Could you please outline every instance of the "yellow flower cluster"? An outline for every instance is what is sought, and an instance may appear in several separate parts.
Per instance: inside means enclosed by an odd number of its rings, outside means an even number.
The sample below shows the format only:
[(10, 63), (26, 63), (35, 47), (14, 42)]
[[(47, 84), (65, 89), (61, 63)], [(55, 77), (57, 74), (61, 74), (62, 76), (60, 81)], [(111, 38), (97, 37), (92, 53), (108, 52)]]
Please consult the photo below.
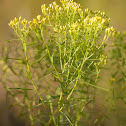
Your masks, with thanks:
[(104, 38), (105, 42), (108, 38), (109, 37), (114, 35), (115, 31), (116, 30), (112, 27), (107, 27), (105, 30), (105, 34)]
[(105, 29), (106, 34), (107, 33), (114, 32), (115, 29), (113, 27), (109, 27)]
[(18, 19), (15, 17), (13, 21), (12, 19), (8, 25), (12, 27), (18, 24)]
[(80, 4), (78, 4), (75, 2), (72, 1), (74, 0), (63, 0), (59, 1), (63, 4), (63, 9), (67, 11), (68, 12), (69, 11), (73, 11), (74, 12), (79, 11), (77, 12), (81, 15), (83, 15), (83, 12), (81, 8), (80, 9)]
[[(20, 16), (19, 19), (16, 18), (9, 23), (9, 26), (16, 28), (22, 32), (24, 33), (28, 33), (33, 30), (34, 31), (36, 31), (44, 28), (41, 27), (45, 26), (45, 22), (47, 19), (47, 26), (51, 26), (54, 31), (60, 33), (64, 31), (66, 31), (71, 35), (84, 34), (88, 35), (86, 36), (87, 38), (89, 34), (96, 37), (97, 38), (100, 34), (102, 30), (105, 30), (106, 35), (105, 36), (105, 40), (107, 37), (109, 32), (113, 32), (115, 30), (111, 27), (112, 28), (107, 28), (110, 20), (105, 14), (104, 12), (97, 11), (93, 12), (93, 11), (88, 9), (88, 8), (83, 12), (80, 6), (80, 4), (78, 4), (72, 0), (60, 0), (60, 1), (62, 5), (60, 6), (55, 2), (54, 2), (47, 7), (46, 6), (44, 3), (41, 7), (42, 12), (44, 16), (38, 15), (36, 18), (31, 21), (28, 21), (24, 19), (22, 21)], [(19, 28), (20, 24), (24, 25), (23, 26), (23, 29)], [(24, 32), (25, 31), (27, 32)]]
[(41, 8), (43, 15), (46, 11), (46, 5), (44, 3), (41, 7)]
[(69, 27), (69, 31), (70, 35), (75, 35), (79, 33), (77, 32), (80, 32), (81, 25), (79, 21), (77, 22), (76, 22), (70, 25)]
[(28, 21), (25, 19), (24, 18), (21, 22), (22, 25), (26, 25)]
[(52, 26), (54, 31), (57, 32), (61, 32), (66, 29), (73, 31), (74, 30), (80, 25), (74, 22), (79, 22), (81, 24), (83, 17), (84, 19), (84, 14), (80, 6), (80, 4), (78, 4), (72, 0), (60, 0), (60, 1), (62, 5), (60, 6), (55, 2), (54, 2), (47, 7), (46, 6), (45, 4), (41, 6), (42, 12), (48, 20), (49, 21), (49, 25)]
[(91, 25), (99, 23), (104, 24), (109, 21), (107, 18), (103, 18), (100, 16), (96, 16), (94, 17), (90, 17), (92, 18), (86, 17), (83, 22), (85, 23), (83, 24), (87, 24), (91, 26)]
[(49, 15), (51, 11), (54, 11), (59, 12), (63, 10), (70, 11), (68, 10), (73, 10), (73, 12), (79, 11), (77, 12), (81, 15), (83, 15), (83, 12), (81, 8), (80, 9), (80, 4), (78, 4), (75, 2), (72, 1), (74, 0), (60, 0), (60, 1), (62, 4), (61, 8), (56, 2), (54, 2), (51, 4), (49, 4), (49, 7), (46, 7), (46, 5), (44, 3), (41, 7), (42, 12), (44, 15), (47, 14)]
[[(46, 19), (44, 16), (43, 19), (41, 15), (38, 15), (36, 19), (34, 19), (31, 21), (29, 21), (25, 19), (21, 20), (21, 18), (20, 16), (18, 20), (15, 16), (14, 20), (11, 20), (9, 24), (7, 24), (17, 31), (25, 32), (25, 30), (27, 34), (29, 32), (33, 29), (36, 29), (36, 26), (40, 27), (38, 26), (42, 24), (43, 25), (44, 25), (46, 20)], [(23, 28), (20, 27), (20, 24), (24, 25), (23, 26)]]
[(100, 54), (99, 61), (94, 63), (94, 64), (97, 68), (98, 66), (103, 67), (106, 65), (107, 61), (107, 56), (102, 54), (101, 56)]
[(20, 23), (24, 26), (26, 26), (28, 22), (28, 20), (24, 19), (21, 21), (21, 17), (20, 16), (18, 20), (15, 16), (14, 20), (11, 20), (9, 24), (8, 25), (14, 28), (15, 25), (15, 28), (19, 28), (19, 23)]
[(51, 12), (55, 10), (56, 11), (61, 11), (63, 9), (60, 7), (59, 6), (56, 2), (51, 3), (53, 4), (49, 4), (49, 7), (46, 7), (46, 5), (44, 3), (41, 7), (42, 13), (45, 15), (50, 15)]

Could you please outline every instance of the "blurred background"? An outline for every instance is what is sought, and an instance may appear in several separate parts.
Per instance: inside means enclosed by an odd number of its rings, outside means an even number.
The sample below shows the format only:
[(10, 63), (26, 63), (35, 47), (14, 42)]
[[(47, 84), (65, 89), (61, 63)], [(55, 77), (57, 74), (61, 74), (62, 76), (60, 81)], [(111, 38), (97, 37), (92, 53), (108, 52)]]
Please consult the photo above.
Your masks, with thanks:
[[(54, 0), (0, 0), (0, 50), (2, 46), (8, 39), (9, 39), (12, 32), (12, 30), (8, 25), (11, 19), (14, 19), (14, 17), (18, 17), (21, 16), (21, 17), (26, 19), (31, 20), (41, 13), (41, 5), (44, 4), (48, 4), (54, 1)], [(80, 3), (83, 9), (88, 8), (93, 10), (97, 10), (104, 11), (108, 16), (111, 19), (110, 24), (112, 26), (117, 30), (120, 30), (121, 32), (126, 31), (126, 0), (74, 0), (75, 2)], [(22, 120), (17, 121), (11, 112), (8, 112), (7, 105), (6, 105), (4, 100), (5, 98), (5, 92), (3, 88), (2, 84), (0, 84), (0, 126), (13, 126), (21, 124), (21, 126), (23, 126), (24, 125)], [(113, 125), (110, 123), (109, 124), (109, 125), (106, 122), (106, 126)], [(58, 4), (59, 2), (59, 0), (55, 0)], [(113, 124), (114, 126), (115, 126), (114, 122)], [(112, 121), (115, 122), (117, 121)], [(1, 71), (0, 73), (1, 75)]]

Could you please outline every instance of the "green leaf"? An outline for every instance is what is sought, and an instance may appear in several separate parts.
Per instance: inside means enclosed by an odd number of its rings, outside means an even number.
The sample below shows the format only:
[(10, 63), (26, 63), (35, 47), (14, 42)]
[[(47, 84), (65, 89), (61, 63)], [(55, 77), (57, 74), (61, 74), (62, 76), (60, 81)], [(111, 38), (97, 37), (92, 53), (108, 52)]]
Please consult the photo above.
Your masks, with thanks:
[(31, 64), (29, 65), (31, 66), (41, 61), (47, 54), (46, 52), (44, 55), (37, 60), (35, 61)]
[(9, 58), (8, 56), (8, 59), (17, 60), (23, 60), (25, 59), (13, 58)]
[(28, 44), (25, 46), (30, 46), (35, 44), (37, 42), (32, 42)]
[(27, 90), (32, 90), (34, 89), (22, 88), (7, 88), (10, 89), (16, 89)]
[(61, 111), (61, 112), (66, 118), (71, 125), (72, 126), (73, 126), (72, 121), (69, 116), (68, 116), (64, 113)]

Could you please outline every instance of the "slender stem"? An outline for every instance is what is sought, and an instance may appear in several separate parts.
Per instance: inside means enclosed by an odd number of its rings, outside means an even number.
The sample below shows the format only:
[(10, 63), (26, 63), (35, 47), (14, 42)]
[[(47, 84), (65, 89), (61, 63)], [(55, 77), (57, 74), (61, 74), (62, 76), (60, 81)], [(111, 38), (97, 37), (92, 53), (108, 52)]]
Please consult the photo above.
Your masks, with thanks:
[[(31, 76), (30, 71), (30, 66), (28, 62), (27, 50), (26, 43), (26, 39), (27, 38), (23, 37), (21, 39), (23, 45), (25, 56), (26, 61), (27, 65), (27, 73), (29, 74), (29, 78), (31, 81), (33, 85), (35, 90), (39, 97), (42, 102), (43, 105), (46, 110), (47, 110), (45, 105), (41, 96), (37, 89), (37, 88)], [(33, 118), (30, 111), (30, 105), (28, 100), (27, 102), (29, 110), (28, 108), (28, 110), (30, 114), (29, 117), (31, 121), (31, 125), (33, 126), (34, 125)], [(47, 112), (48, 112), (49, 111), (47, 111)]]
[(41, 30), (41, 35), (44, 42), (46, 46), (49, 57), (52, 65), (54, 69), (59, 80), (60, 81), (61, 81), (60, 78), (59, 74), (53, 62), (53, 59), (51, 58), (53, 58), (50, 53), (48, 46), (44, 38), (43, 33), (42, 31), (44, 30)]

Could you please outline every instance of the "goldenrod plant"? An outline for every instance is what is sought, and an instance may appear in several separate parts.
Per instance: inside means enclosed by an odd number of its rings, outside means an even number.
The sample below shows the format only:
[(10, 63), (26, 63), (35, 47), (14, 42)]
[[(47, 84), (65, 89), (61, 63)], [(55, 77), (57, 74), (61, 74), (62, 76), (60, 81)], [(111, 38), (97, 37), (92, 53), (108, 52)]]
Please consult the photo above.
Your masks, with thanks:
[[(4, 87), (9, 95), (15, 98), (15, 104), (20, 106), (22, 111), (21, 110), (20, 115), (28, 114), (32, 126), (38, 124), (35, 122), (38, 122), (45, 126), (53, 125), (56, 126), (64, 125), (77, 126), (82, 126), (87, 125), (90, 120), (89, 116), (88, 118), (89, 113), (87, 110), (89, 106), (95, 102), (95, 95), (96, 89), (109, 93), (110, 90), (97, 85), (97, 82), (99, 78), (99, 74), (106, 64), (108, 60), (105, 50), (107, 43), (108, 39), (114, 36), (115, 32), (114, 28), (109, 26), (110, 17), (109, 19), (104, 12), (97, 11), (93, 11), (89, 9), (85, 9), (85, 11), (83, 11), (80, 5), (72, 0), (60, 0), (60, 5), (54, 2), (48, 6), (44, 4), (41, 6), (42, 14), (37, 16), (36, 18), (31, 21), (24, 19), (15, 17), (14, 20), (10, 21), (9, 26), (13, 29), (16, 34), (16, 41), (7, 42), (10, 43), (16, 43), (14, 47), (15, 51), (13, 55), (9, 55), (9, 47), (7, 52), (5, 48), (3, 48), (3, 60), (0, 61), (3, 66), (3, 74), (1, 79), (4, 83)], [(7, 70), (10, 75), (14, 74), (15, 78), (9, 78), (5, 81)], [(9, 87), (7, 82), (12, 83), (11, 87)], [(100, 123), (103, 122), (104, 115)], [(97, 123), (95, 121), (92, 125)]]

